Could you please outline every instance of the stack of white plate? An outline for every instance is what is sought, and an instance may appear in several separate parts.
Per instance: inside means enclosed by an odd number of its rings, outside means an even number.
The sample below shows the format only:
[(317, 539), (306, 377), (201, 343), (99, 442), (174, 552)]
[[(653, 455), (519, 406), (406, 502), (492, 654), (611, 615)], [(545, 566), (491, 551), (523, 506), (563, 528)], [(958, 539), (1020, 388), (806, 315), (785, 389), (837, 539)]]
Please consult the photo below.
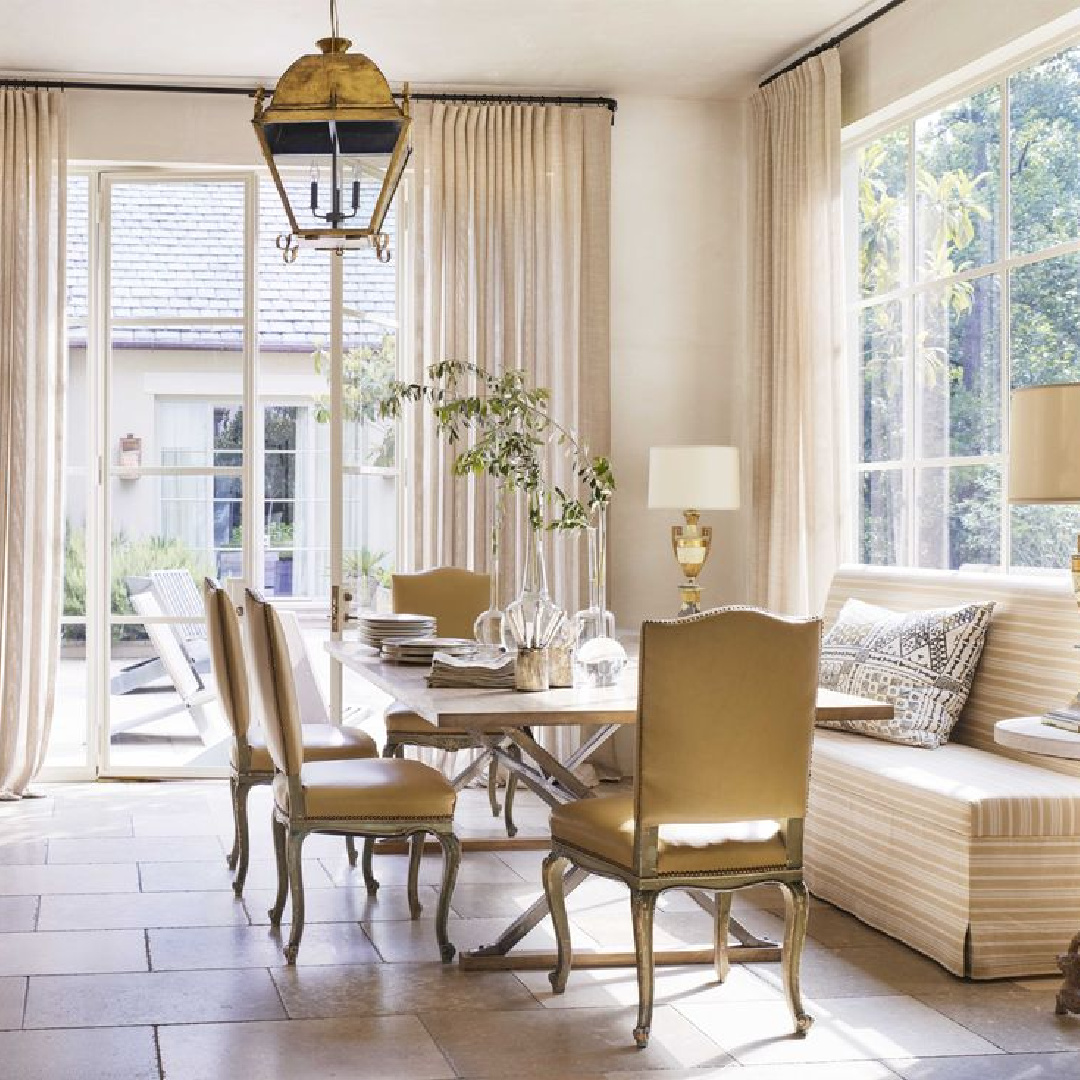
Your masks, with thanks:
[(424, 637), (384, 642), (382, 649), (384, 657), (396, 663), (429, 665), (436, 651), (456, 657), (467, 657), (475, 655), (478, 647), (474, 640), (454, 638)]
[(385, 643), (412, 639), (434, 637), (436, 626), (434, 617), (424, 615), (400, 613), (368, 614), (358, 616), (358, 641), (379, 651)]

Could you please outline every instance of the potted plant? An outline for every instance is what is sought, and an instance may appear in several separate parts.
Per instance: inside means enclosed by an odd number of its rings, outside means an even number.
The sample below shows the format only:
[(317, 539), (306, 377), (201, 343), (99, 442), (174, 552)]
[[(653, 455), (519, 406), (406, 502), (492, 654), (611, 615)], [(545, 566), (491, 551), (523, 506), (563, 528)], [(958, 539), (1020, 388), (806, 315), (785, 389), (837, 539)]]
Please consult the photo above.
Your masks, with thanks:
[(387, 572), (383, 565), (389, 554), (385, 551), (374, 552), (364, 547), (358, 554), (350, 555), (343, 560), (343, 572), (345, 579), (349, 582), (355, 605), (362, 610), (370, 610), (374, 608), (378, 588), (384, 582)]

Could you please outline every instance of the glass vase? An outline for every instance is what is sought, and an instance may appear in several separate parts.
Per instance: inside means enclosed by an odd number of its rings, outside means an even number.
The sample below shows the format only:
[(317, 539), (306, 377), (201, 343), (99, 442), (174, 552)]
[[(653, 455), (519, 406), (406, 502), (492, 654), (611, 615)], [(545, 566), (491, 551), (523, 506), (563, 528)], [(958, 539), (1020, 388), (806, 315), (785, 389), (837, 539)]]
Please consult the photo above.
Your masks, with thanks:
[(547, 649), (562, 629), (565, 622), (565, 613), (551, 601), (548, 591), (542, 532), (533, 526), (528, 535), (520, 594), (507, 606), (504, 622), (504, 636), (508, 644), (517, 650), (528, 649)]
[(502, 492), (496, 488), (492, 502), (490, 561), (489, 569), (490, 585), (489, 607), (478, 616), (474, 624), (474, 636), (480, 647), (480, 655), (491, 658), (504, 650), (504, 613), (499, 604), (501, 594), (500, 585), (501, 535), (502, 517)]
[(577, 646), (575, 665), (579, 682), (586, 687), (614, 686), (627, 662), (626, 649), (616, 640), (614, 617), (606, 605), (606, 557), (607, 553), (606, 508), (601, 508), (597, 514), (596, 526), (588, 528), (589, 554), (589, 606), (575, 615), (577, 630)]

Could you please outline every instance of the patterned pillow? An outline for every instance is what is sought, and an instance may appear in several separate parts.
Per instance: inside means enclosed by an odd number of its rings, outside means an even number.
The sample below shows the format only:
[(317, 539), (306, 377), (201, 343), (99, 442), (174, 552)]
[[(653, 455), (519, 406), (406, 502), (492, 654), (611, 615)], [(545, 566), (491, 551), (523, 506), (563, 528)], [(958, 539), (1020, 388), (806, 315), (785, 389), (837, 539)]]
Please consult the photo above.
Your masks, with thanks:
[(945, 744), (969, 693), (994, 606), (992, 602), (905, 613), (898, 613), (850, 598), (822, 642), (820, 685), (838, 691), (893, 703), (895, 716), (890, 720), (866, 720), (822, 721), (820, 726), (853, 732), (908, 745), (935, 748)]

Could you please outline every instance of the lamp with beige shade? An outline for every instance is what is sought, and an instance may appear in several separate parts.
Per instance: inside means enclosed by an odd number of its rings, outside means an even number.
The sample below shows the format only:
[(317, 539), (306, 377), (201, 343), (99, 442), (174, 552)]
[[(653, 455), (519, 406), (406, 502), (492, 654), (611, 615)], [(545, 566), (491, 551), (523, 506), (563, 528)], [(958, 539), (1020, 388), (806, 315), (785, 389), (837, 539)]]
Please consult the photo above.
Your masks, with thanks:
[(650, 453), (648, 504), (650, 508), (680, 509), (683, 513), (686, 524), (672, 526), (672, 543), (676, 558), (687, 580), (679, 588), (682, 603), (679, 616), (700, 613), (701, 590), (697, 580), (709, 555), (712, 539), (712, 527), (699, 525), (701, 509), (737, 509), (740, 505), (739, 459), (737, 447), (695, 445), (652, 447)]
[[(1010, 410), (1009, 500), (1013, 504), (1080, 504), (1080, 383), (1067, 383), (1024, 388), (1012, 391)], [(1050, 711), (1044, 718), (1047, 723), (1080, 731), (1080, 691), (1068, 705)], [(1080, 535), (1071, 558), (1071, 572), (1073, 591), (1080, 606)]]

